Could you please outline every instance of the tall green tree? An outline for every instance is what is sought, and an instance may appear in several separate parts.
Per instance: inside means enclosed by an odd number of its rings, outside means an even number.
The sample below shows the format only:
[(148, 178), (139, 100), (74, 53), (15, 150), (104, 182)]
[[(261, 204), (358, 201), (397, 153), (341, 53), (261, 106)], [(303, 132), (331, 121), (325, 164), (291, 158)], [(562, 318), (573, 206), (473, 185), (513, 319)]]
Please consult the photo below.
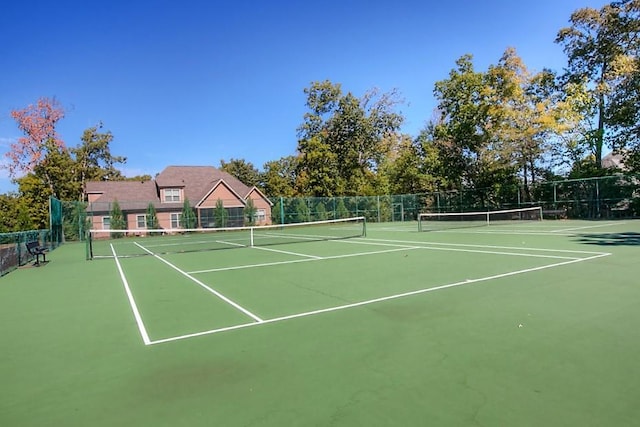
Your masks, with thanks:
[(339, 197), (337, 202), (336, 205), (336, 211), (335, 215), (336, 219), (341, 219), (350, 217), (350, 213), (346, 207), (344, 202), (344, 198), (343, 197)]
[(245, 207), (244, 208), (244, 225), (247, 226), (251, 226), (255, 225), (255, 224), (257, 209), (252, 199), (250, 198), (249, 198), (246, 203)]
[(298, 198), (295, 203), (295, 208), (296, 216), (295, 218), (296, 222), (307, 222), (311, 220), (310, 217), (311, 212), (305, 198)]
[(427, 139), (426, 133), (423, 133), (413, 141), (409, 135), (403, 135), (392, 147), (384, 165), (379, 172), (388, 179), (388, 189), (377, 194), (415, 194), (435, 191), (438, 187), (438, 171), (436, 166), (437, 154), (432, 144)]
[(566, 81), (586, 84), (595, 102), (594, 125), (583, 142), (593, 154), (596, 168), (602, 168), (603, 148), (613, 145), (615, 141), (610, 131), (612, 127), (625, 121), (620, 119), (619, 105), (625, 99), (619, 91), (624, 88), (623, 82), (627, 79), (630, 69), (626, 66), (633, 63), (633, 57), (637, 58), (638, 30), (638, 15), (640, 4), (637, 0), (625, 0), (610, 3), (599, 9), (589, 8), (582, 8), (575, 11), (570, 18), (571, 25), (559, 31), (556, 40), (563, 48), (568, 58), (568, 64), (565, 76)]
[(31, 223), (35, 228), (42, 229), (49, 227), (49, 199), (51, 195), (50, 188), (47, 183), (33, 173), (30, 173), (17, 179), (19, 192), (20, 204), (23, 208), (23, 212), (26, 211), (31, 219)]
[(31, 230), (37, 228), (45, 228), (35, 223), (31, 217), (30, 208), (26, 199), (22, 198), (17, 194), (10, 193), (6, 194), (0, 194), (0, 233), (14, 232), (18, 231)]
[(265, 163), (263, 169), (263, 183), (265, 194), (270, 197), (294, 197), (297, 193), (296, 187), (297, 177), (297, 172), (298, 158), (294, 156), (287, 156), (276, 160)]
[(487, 90), (484, 73), (475, 70), (472, 60), (472, 56), (467, 54), (456, 60), (456, 68), (450, 71), (449, 78), (435, 83), (434, 94), (438, 102), (438, 116), (432, 126), (433, 142), (443, 165), (444, 178), (449, 182), (462, 186), (480, 188), (486, 171), (491, 169), (492, 157), (487, 155), (486, 150), (491, 137), (489, 130), (489, 111), (490, 105), (487, 98)]
[(338, 175), (337, 167), (338, 161), (337, 154), (332, 150), (331, 146), (326, 139), (319, 135), (304, 139), (299, 141), (297, 149), (301, 152), (298, 164), (297, 179), (296, 185), (300, 190), (301, 195), (312, 195), (318, 197), (329, 197), (335, 194), (340, 194), (344, 192), (346, 185), (343, 178)]
[(281, 224), (285, 223), (285, 220), (282, 214), (284, 209), (284, 202), (282, 198), (278, 198), (276, 203), (273, 206), (271, 210), (271, 214), (272, 222), (275, 224)]
[[(110, 229), (115, 230), (123, 230), (127, 228), (127, 224), (122, 210), (118, 201), (116, 199), (112, 204), (110, 212)], [(123, 233), (117, 232), (111, 237), (118, 238), (123, 237)]]
[(187, 229), (193, 229), (196, 227), (197, 219), (194, 211), (190, 204), (189, 200), (185, 198), (183, 203), (182, 214), (180, 220), (180, 224), (182, 228)]
[(227, 222), (228, 214), (227, 210), (225, 209), (223, 201), (221, 199), (217, 199), (216, 204), (214, 210), (214, 215), (215, 227), (219, 228), (223, 228), (227, 226)]
[(384, 139), (390, 134), (398, 132), (404, 118), (395, 108), (402, 102), (396, 91), (381, 93), (376, 90), (370, 90), (359, 99), (350, 92), (343, 94), (341, 86), (328, 81), (312, 83), (310, 87), (305, 89), (308, 111), (304, 116), (303, 124), (298, 128), (298, 150), (299, 154), (298, 173), (298, 187), (303, 194), (317, 196), (332, 196), (338, 194), (365, 194), (372, 193), (371, 180), (387, 154)]
[(319, 221), (327, 220), (328, 218), (328, 214), (325, 206), (323, 202), (319, 201), (316, 205), (315, 210), (316, 217), (315, 219)]
[(79, 190), (76, 199), (81, 200), (83, 195), (82, 191), (87, 181), (105, 181), (122, 180), (124, 179), (121, 173), (114, 165), (126, 162), (126, 157), (111, 155), (110, 144), (113, 140), (113, 135), (110, 131), (104, 132), (99, 131), (103, 126), (102, 121), (95, 126), (88, 128), (83, 132), (80, 145), (70, 149), (75, 161), (74, 169), (75, 175), (75, 180), (79, 187)]
[(262, 181), (261, 173), (256, 169), (252, 163), (242, 159), (236, 159), (232, 158), (228, 163), (223, 160), (220, 161), (220, 169), (228, 173), (236, 178), (249, 187), (255, 186), (262, 189), (261, 181)]
[(490, 127), (489, 144), (487, 148), (494, 158), (502, 162), (500, 169), (504, 171), (515, 170), (524, 187), (527, 200), (531, 199), (530, 186), (536, 182), (541, 174), (550, 167), (552, 149), (551, 144), (556, 140), (551, 136), (563, 133), (562, 109), (559, 104), (559, 99), (556, 93), (555, 76), (549, 69), (533, 75), (513, 48), (508, 48), (496, 65), (490, 66), (486, 74), (488, 111), (487, 116)]
[(153, 203), (149, 202), (146, 212), (146, 225), (147, 229), (157, 229), (159, 228), (159, 224), (157, 216), (157, 212), (155, 207)]

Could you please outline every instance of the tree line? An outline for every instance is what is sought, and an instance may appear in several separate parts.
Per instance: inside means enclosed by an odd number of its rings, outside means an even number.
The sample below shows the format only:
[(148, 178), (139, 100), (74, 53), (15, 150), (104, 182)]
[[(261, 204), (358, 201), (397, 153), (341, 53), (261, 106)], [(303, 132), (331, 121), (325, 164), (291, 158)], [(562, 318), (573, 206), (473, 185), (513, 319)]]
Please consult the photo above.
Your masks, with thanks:
[[(374, 88), (359, 96), (328, 80), (313, 82), (304, 90), (306, 111), (297, 130), (298, 139), (297, 152), (265, 163), (261, 171), (245, 159), (221, 160), (219, 167), (249, 185), (255, 185), (270, 197), (334, 196), (423, 193), (467, 188), (488, 189), (497, 194), (505, 187), (522, 187), (525, 201), (531, 198), (531, 188), (541, 182), (558, 179), (602, 176), (614, 172), (602, 166), (602, 158), (607, 149), (623, 156), (626, 169), (632, 173), (640, 171), (640, 6), (640, 0), (612, 1), (599, 9), (581, 8), (571, 14), (568, 27), (559, 30), (555, 42), (561, 46), (568, 60), (563, 71), (547, 69), (536, 72), (530, 70), (514, 48), (508, 46), (502, 56), (485, 70), (476, 70), (472, 54), (465, 54), (456, 61), (448, 76), (434, 83), (433, 92), (438, 106), (417, 136), (400, 132), (404, 119), (400, 109), (404, 102), (399, 91), (382, 92)], [(46, 226), (46, 202), (51, 195), (64, 200), (81, 200), (84, 184), (90, 180), (147, 180), (150, 176), (125, 178), (116, 166), (127, 162), (125, 157), (112, 155), (108, 147), (114, 136), (99, 124), (84, 131), (77, 147), (67, 147), (55, 131), (55, 124), (64, 117), (64, 110), (56, 99), (41, 98), (38, 103), (10, 113), (24, 135), (7, 152), (9, 173), (18, 185), (18, 193), (0, 195), (0, 232)]]

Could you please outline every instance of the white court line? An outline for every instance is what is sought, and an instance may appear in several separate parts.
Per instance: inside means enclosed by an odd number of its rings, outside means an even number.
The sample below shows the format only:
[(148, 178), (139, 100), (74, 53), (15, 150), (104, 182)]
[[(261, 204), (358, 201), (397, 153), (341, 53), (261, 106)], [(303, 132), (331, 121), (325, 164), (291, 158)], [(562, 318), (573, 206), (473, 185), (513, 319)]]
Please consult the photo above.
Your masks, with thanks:
[(617, 222), (613, 223), (613, 222), (602, 224), (589, 226), (575, 227), (558, 230), (558, 233), (570, 231), (582, 230), (584, 229), (599, 228), (607, 226), (615, 225), (619, 225), (626, 224), (626, 222)]
[(428, 233), (434, 232), (432, 233), (473, 234), (506, 235), (522, 235), (545, 236), (557, 235), (562, 236), (571, 236), (575, 233), (562, 233), (551, 230), (545, 231), (543, 230), (535, 232), (533, 231), (511, 230), (495, 230), (483, 229), (487, 231), (484, 231), (476, 229), (466, 228), (468, 229), (460, 229), (438, 230), (428, 231)]
[(186, 277), (224, 301), (235, 308), (253, 319), (257, 322), (262, 322), (263, 320), (259, 317), (243, 307), (236, 303), (219, 292), (211, 288), (202, 282), (192, 276), (158, 255), (150, 251), (136, 242), (134, 244), (164, 263), (181, 274)]
[(247, 247), (247, 245), (243, 244), (241, 244), (229, 241), (216, 240), (215, 242), (232, 246), (241, 247)]
[(259, 323), (251, 323), (243, 324), (178, 336), (152, 341), (149, 345), (165, 343), (227, 331), (278, 322), (341, 310), (351, 308), (372, 304), (376, 303), (425, 293), (497, 279), (566, 265), (591, 260), (610, 255), (610, 253), (604, 253), (590, 257), (577, 259), (531, 268), (504, 273), (485, 277), (452, 283), (431, 288), (427, 288), (363, 301), (354, 303), (306, 312), (270, 319), (266, 319)]
[(273, 252), (280, 253), (297, 256), (315, 259), (321, 259), (321, 257), (317, 256), (299, 253), (269, 248), (257, 246), (254, 246), (251, 248), (260, 250)]
[[(606, 254), (602, 252), (557, 249), (537, 248), (530, 248), (507, 246), (490, 245), (468, 244), (451, 243), (429, 242), (423, 242), (400, 240), (367, 238), (367, 241), (375, 241), (395, 243), (408, 244), (413, 245), (418, 244), (429, 245), (444, 246), (467, 247), (479, 248), (498, 249), (502, 249), (534, 251), (554, 252), (561, 253), (571, 253), (593, 255)], [(350, 241), (344, 241), (345, 243)]]
[[(429, 246), (432, 245), (438, 245), (438, 243), (424, 242), (415, 242), (399, 241), (379, 239), (369, 239), (374, 240), (387, 242), (419, 244), (425, 246), (420, 246), (421, 249), (446, 251), (465, 252), (474, 253), (491, 254), (511, 256), (525, 256), (535, 258), (571, 259), (578, 259), (575, 257), (567, 257), (552, 255), (542, 255), (526, 253), (514, 252), (491, 251), (487, 250), (473, 249), (443, 248)], [(528, 250), (527, 248), (506, 247), (481, 245), (477, 246), (473, 245), (451, 244), (455, 246), (474, 247), (497, 249)], [(387, 245), (383, 243), (377, 243), (354, 241), (344, 241), (343, 243), (365, 244), (376, 245)], [(397, 245), (389, 245), (393, 247)]]
[(478, 249), (474, 250), (472, 249), (450, 248), (423, 246), (422, 249), (441, 251), (462, 252), (470, 253), (487, 254), (495, 255), (516, 256), (536, 258), (564, 259), (572, 260), (576, 260), (581, 258), (574, 257), (551, 255), (512, 252), (494, 251), (482, 250)]
[[(207, 245), (213, 242), (245, 247), (247, 244), (241, 244), (228, 241), (214, 240), (195, 240), (189, 241), (176, 239), (155, 244), (147, 244), (146, 247), (149, 248), (157, 248), (177, 246), (181, 246), (185, 244), (196, 245)], [(235, 240), (241, 241), (245, 241), (248, 239), (241, 239), (239, 238)], [(133, 242), (134, 244), (137, 242)]]
[(273, 262), (225, 267), (224, 267), (193, 271), (188, 272), (188, 274), (197, 274), (214, 272), (255, 268), (266, 267), (270, 266), (291, 264), (316, 261), (354, 257), (395, 252), (409, 250), (421, 249), (421, 247), (402, 246), (401, 248), (379, 251), (374, 251), (350, 254), (316, 258), (308, 258)]
[(116, 254), (115, 249), (112, 244), (110, 244), (111, 250), (113, 254), (126, 293), (138, 327), (140, 333), (145, 344), (145, 345), (149, 345), (151, 342), (134, 299), (127, 280), (120, 263)]
[[(434, 247), (432, 246), (456, 246), (468, 248), (505, 249), (509, 250), (526, 251), (538, 251), (564, 253), (570, 254), (601, 255), (605, 253), (597, 252), (548, 249), (538, 248), (529, 248), (502, 246), (440, 243), (397, 240), (365, 238), (367, 240), (361, 240), (357, 239), (337, 240), (336, 242), (351, 244), (374, 245), (400, 248), (388, 250), (365, 252), (360, 253), (303, 259), (282, 261), (226, 267), (214, 268), (187, 272), (190, 274), (198, 274), (223, 271), (247, 269), (299, 263), (304, 262), (328, 260), (393, 252), (397, 251), (421, 249), (462, 252), (525, 257), (575, 260), (580, 258), (575, 257), (551, 255), (544, 255), (522, 252), (509, 252), (475, 249), (458, 249)], [(291, 253), (294, 255), (305, 256), (304, 254)], [(259, 249), (258, 246), (253, 249)]]

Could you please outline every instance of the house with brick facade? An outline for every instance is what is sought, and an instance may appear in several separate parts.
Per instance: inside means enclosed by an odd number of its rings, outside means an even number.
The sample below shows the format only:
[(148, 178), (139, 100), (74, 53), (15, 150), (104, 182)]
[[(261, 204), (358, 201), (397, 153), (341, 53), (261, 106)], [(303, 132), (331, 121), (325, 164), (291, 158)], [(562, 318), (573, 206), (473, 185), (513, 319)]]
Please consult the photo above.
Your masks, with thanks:
[(116, 200), (123, 213), (127, 230), (147, 230), (147, 210), (150, 203), (155, 207), (159, 228), (167, 230), (181, 230), (181, 220), (185, 199), (196, 214), (197, 228), (210, 228), (218, 226), (215, 221), (215, 209), (220, 200), (226, 212), (226, 220), (224, 226), (233, 227), (245, 225), (245, 208), (251, 199), (255, 210), (254, 225), (266, 225), (271, 223), (271, 201), (257, 188), (248, 186), (230, 174), (210, 166), (168, 166), (151, 181), (97, 181), (87, 182), (84, 191), (92, 229), (111, 229), (110, 215), (113, 205)]

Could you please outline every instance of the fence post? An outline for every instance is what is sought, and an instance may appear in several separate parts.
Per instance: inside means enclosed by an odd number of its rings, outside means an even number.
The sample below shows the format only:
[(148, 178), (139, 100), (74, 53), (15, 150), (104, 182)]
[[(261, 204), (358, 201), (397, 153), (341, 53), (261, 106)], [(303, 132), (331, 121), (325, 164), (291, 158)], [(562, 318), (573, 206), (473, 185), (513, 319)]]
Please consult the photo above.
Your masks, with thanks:
[(600, 217), (600, 207), (599, 188), (599, 182), (600, 178), (597, 178), (596, 181), (596, 214), (599, 219)]
[(285, 223), (284, 216), (284, 203), (282, 195), (280, 198), (280, 208), (281, 224), (283, 224)]

